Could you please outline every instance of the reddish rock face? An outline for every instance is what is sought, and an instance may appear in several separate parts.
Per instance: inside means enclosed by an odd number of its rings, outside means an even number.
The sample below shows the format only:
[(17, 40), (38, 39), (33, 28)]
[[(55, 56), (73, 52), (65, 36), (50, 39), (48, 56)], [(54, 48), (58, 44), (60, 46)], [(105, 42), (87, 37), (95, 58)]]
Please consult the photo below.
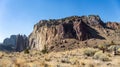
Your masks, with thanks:
[(93, 37), (93, 35), (92, 35), (90, 30), (89, 29), (90, 27), (83, 22), (79, 21), (81, 22), (75, 22), (74, 24), (74, 28), (76, 36), (77, 39), (81, 41), (89, 39)]
[(31, 48), (35, 48), (36, 49), (41, 50), (43, 49), (45, 45), (52, 45), (52, 43), (58, 41), (56, 42), (61, 42), (61, 40), (66, 39), (75, 39), (81, 41), (87, 40), (91, 38), (94, 38), (103, 39), (105, 38), (99, 35), (98, 36), (98, 32), (89, 26), (93, 26), (90, 24), (89, 25), (88, 22), (89, 20), (89, 24), (91, 22), (95, 24), (96, 22), (97, 24), (98, 25), (102, 27), (102, 26), (101, 22), (102, 23), (98, 17), (97, 16), (97, 20), (96, 18), (92, 18), (92, 22), (91, 20), (88, 19), (90, 18), (86, 18), (87, 21), (83, 20), (82, 17), (74, 16), (73, 17), (63, 18), (65, 19), (51, 20), (48, 21), (46, 20), (41, 21), (34, 26), (34, 29), (32, 33), (29, 37), (29, 45)]

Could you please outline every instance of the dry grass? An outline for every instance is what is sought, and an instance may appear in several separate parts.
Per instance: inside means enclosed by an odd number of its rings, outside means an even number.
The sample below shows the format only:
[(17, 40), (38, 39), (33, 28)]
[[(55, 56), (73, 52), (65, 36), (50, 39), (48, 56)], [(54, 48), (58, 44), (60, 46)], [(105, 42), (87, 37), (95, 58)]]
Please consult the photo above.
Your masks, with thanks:
[(95, 59), (98, 59), (104, 61), (110, 61), (110, 59), (108, 55), (109, 54), (102, 53), (102, 51), (98, 51), (100, 52), (96, 52), (94, 56)]
[[(0, 55), (2, 55), (0, 59), (0, 67), (109, 67), (113, 66), (114, 67), (119, 67), (120, 65), (120, 61), (119, 63), (120, 56), (111, 56), (111, 54), (106, 52), (107, 53), (100, 53), (100, 50), (92, 48), (80, 48), (82, 49), (77, 49), (69, 51), (61, 52), (52, 52), (47, 54), (43, 54), (39, 52), (41, 51), (34, 51), (36, 50), (32, 51), (32, 49), (29, 54), (25, 54), (24, 52), (19, 53), (17, 52), (6, 54), (8, 53), (0, 52)], [(88, 56), (84, 55), (84, 51), (86, 50), (87, 51), (94, 52), (94, 54), (90, 56)], [(99, 60), (103, 58), (108, 58), (112, 60), (110, 61), (100, 61), (102, 60)], [(93, 57), (97, 57), (99, 59), (94, 59)]]

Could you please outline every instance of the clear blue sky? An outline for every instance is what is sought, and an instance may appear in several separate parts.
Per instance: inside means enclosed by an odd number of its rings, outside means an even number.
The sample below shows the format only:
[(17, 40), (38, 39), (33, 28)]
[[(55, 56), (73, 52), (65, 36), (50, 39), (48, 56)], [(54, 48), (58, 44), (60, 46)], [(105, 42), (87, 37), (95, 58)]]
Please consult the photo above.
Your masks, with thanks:
[(61, 18), (74, 15), (79, 15), (79, 16), (83, 15), (87, 15), (92, 14), (99, 15), (102, 19), (104, 21), (115, 21), (120, 22), (120, 0), (0, 0), (0, 41), (1, 43), (4, 38), (8, 37), (13, 34), (24, 34), (28, 35), (32, 32), (33, 28), (33, 25), (37, 23), (39, 20), (44, 19), (50, 19)]

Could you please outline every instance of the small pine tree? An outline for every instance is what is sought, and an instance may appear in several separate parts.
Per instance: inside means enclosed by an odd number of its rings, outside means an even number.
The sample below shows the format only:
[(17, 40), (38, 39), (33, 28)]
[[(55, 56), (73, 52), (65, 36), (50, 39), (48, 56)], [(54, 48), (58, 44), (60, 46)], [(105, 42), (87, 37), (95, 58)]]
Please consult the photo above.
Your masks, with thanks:
[(101, 51), (102, 49), (103, 54), (107, 48), (107, 45), (105, 44), (101, 45), (98, 46)]

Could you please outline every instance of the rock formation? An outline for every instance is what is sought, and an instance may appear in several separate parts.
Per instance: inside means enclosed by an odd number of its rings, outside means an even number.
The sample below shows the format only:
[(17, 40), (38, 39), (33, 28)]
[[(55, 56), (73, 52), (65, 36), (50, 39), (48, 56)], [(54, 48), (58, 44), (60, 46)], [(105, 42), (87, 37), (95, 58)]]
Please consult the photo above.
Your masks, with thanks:
[(9, 49), (9, 50), (22, 51), (25, 49), (29, 48), (31, 49), (44, 50), (42, 49), (46, 48), (51, 51), (55, 51), (68, 50), (72, 49), (86, 46), (90, 46), (102, 44), (111, 42), (112, 41), (117, 42), (115, 43), (120, 43), (119, 41), (120, 39), (120, 24), (116, 22), (110, 22), (104, 23), (98, 15), (90, 15), (88, 16), (72, 16), (60, 19), (59, 19), (41, 20), (40, 22), (34, 25), (34, 28), (32, 33), (28, 37), (24, 35), (11, 35), (10, 38), (6, 38), (3, 43), (3, 45), (0, 45), (0, 50)]
[(4, 39), (2, 46), (1, 44), (0, 46), (0, 50), (5, 51), (22, 51), (28, 47), (28, 39), (26, 35), (11, 35), (10, 38), (8, 38)]
[(16, 42), (16, 46), (15, 50), (18, 51), (22, 51), (28, 48), (28, 38), (24, 35), (18, 35), (17, 38)]
[[(100, 18), (98, 15), (90, 15), (88, 16), (73, 16), (60, 19), (59, 19), (41, 20), (40, 22), (34, 25), (34, 27), (33, 32), (29, 35), (28, 39), (25, 35), (11, 35), (11, 37), (10, 38), (6, 38), (3, 43), (5, 45), (9, 45), (11, 51), (11, 49), (12, 49), (16, 51), (23, 51), (23, 50), (28, 48), (32, 49), (43, 50), (45, 48), (46, 48), (51, 51), (55, 51), (68, 50), (72, 49), (86, 46), (90, 46), (102, 44), (111, 42), (112, 41), (119, 43), (120, 37), (120, 32), (119, 27), (120, 29), (120, 25), (119, 23), (111, 22), (104, 23)], [(8, 47), (2, 45), (1, 47), (7, 48), (8, 50)]]
[[(108, 31), (114, 29), (118, 29), (120, 24), (116, 23), (104, 23), (100, 18), (98, 15), (90, 15), (88, 16), (73, 16), (60, 19), (54, 20), (56, 19), (51, 20), (53, 19), (47, 20), (42, 20), (34, 26), (34, 29), (32, 33), (30, 34), (29, 39), (29, 46), (31, 49), (35, 49), (40, 50), (44, 49), (44, 45), (45, 46), (52, 48), (56, 46), (49, 47), (54, 44), (58, 45), (59, 44), (60, 46), (61, 42), (63, 45), (63, 41), (66, 41), (66, 39), (75, 39), (77, 41), (81, 42), (86, 41), (92, 39), (106, 40), (107, 37), (106, 36)], [(69, 40), (68, 42), (70, 42)]]
[(107, 22), (106, 24), (108, 28), (115, 29), (119, 29), (120, 28), (119, 24), (120, 25), (119, 23), (115, 22)]
[(11, 35), (10, 38), (8, 38), (4, 39), (3, 44), (6, 45), (16, 45), (16, 41), (17, 37), (16, 35)]

